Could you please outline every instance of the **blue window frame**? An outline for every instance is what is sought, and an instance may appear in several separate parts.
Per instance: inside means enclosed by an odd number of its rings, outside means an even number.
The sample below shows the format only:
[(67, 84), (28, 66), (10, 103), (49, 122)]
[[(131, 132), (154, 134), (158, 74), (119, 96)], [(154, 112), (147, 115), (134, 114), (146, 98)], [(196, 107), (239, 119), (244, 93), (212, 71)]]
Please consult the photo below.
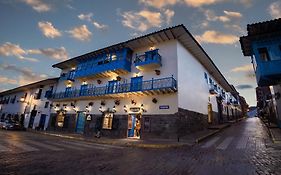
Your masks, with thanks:
[(131, 90), (132, 91), (138, 91), (142, 90), (142, 81), (143, 77), (141, 76), (139, 77), (135, 77), (131, 78), (131, 88), (130, 86)]

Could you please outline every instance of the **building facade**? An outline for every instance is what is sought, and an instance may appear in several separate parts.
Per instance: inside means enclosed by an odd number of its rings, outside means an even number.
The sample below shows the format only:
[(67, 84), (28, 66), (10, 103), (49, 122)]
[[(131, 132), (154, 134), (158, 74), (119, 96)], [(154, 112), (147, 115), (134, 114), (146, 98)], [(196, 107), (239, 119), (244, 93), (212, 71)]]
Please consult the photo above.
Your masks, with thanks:
[[(257, 83), (259, 87), (257, 90), (258, 94), (264, 88), (270, 89), (271, 94), (269, 97), (267, 93), (261, 97), (261, 95), (257, 96), (258, 104), (258, 108), (260, 105), (260, 110), (263, 114), (270, 115), (270, 118), (275, 118), (277, 123), (281, 128), (281, 101), (280, 97), (281, 89), (281, 18), (273, 20), (247, 25), (248, 35), (240, 38), (241, 47), (243, 52), (244, 56), (250, 56), (252, 60), (253, 66), (256, 76)], [(274, 113), (269, 113), (271, 107), (274, 109)], [(276, 117), (272, 117), (273, 114)]]
[(74, 132), (92, 136), (100, 132), (104, 137), (119, 138), (139, 138), (143, 139), (156, 138), (163, 138), (176, 139), (192, 132), (206, 128), (211, 124), (221, 123), (241, 117), (241, 109), (239, 99), (239, 94), (233, 86), (229, 84), (210, 58), (200, 45), (182, 24), (152, 33), (88, 53), (53, 65), (53, 67), (61, 69), (61, 74), (55, 91), (50, 99), (53, 105), (48, 129), (65, 132)]
[(48, 79), (16, 88), (6, 91), (0, 93), (0, 113), (1, 121), (10, 120), (21, 123), (26, 128), (38, 129), (45, 130), (48, 126), (49, 119), (50, 115), (50, 107), (51, 103), (48, 99), (52, 94), (54, 90), (58, 80), (58, 78), (54, 78), (52, 79)]

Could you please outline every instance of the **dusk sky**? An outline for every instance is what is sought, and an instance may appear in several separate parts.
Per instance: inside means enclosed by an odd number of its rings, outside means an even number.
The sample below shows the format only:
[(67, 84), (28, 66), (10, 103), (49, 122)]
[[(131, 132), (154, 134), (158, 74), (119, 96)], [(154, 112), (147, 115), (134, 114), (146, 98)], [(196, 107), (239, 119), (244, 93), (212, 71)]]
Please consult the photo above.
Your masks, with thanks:
[(233, 84), (250, 105), (256, 105), (255, 90), (256, 82), (249, 57), (243, 57), (239, 41), (240, 36), (246, 35), (246, 25), (249, 24), (281, 17), (281, 1), (271, 0), (110, 0), (85, 0), (81, 1), (69, 0), (0, 0), (0, 91), (5, 90), (46, 78), (59, 76), (60, 70), (50, 67), (56, 63), (101, 48), (158, 30), (180, 24), (184, 24), (191, 33), (200, 43), (226, 78), (230, 84)]

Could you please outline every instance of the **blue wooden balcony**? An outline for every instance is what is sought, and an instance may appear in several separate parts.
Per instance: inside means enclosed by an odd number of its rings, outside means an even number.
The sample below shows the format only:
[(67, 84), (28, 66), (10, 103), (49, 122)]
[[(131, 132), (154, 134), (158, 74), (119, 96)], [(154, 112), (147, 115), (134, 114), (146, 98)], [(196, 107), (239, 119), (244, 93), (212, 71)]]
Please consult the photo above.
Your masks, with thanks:
[(141, 55), (137, 55), (135, 60), (135, 64), (136, 68), (141, 70), (150, 69), (154, 69), (160, 67), (161, 67), (161, 56), (158, 52), (159, 49), (154, 49), (156, 50), (153, 50), (145, 52), (145, 54)]
[(106, 85), (107, 86), (96, 87), (92, 85), (88, 85), (88, 87), (87, 88), (83, 88), (83, 90), (74, 89), (66, 91), (56, 93), (52, 95), (51, 99), (58, 101), (73, 99), (83, 99), (103, 97), (124, 97), (128, 95), (148, 95), (165, 94), (172, 93), (177, 91), (177, 84), (176, 80), (172, 77), (166, 77), (168, 78), (154, 79), (153, 79), (136, 83), (132, 84), (132, 83), (119, 84), (111, 85), (112, 86)]
[(266, 86), (275, 85), (281, 82), (281, 60), (273, 60), (271, 61), (265, 61), (261, 62), (257, 65), (256, 74), (257, 84), (260, 86)]
[(107, 77), (111, 77), (113, 72), (114, 73), (119, 75), (121, 74), (125, 74), (129, 72), (131, 72), (131, 64), (132, 52), (131, 50), (127, 48), (123, 48), (122, 50), (101, 54), (92, 58), (90, 58), (86, 60), (81, 61), (79, 64), (75, 73), (75, 77), (73, 78), (78, 78), (97, 77), (101, 77), (105, 78)]

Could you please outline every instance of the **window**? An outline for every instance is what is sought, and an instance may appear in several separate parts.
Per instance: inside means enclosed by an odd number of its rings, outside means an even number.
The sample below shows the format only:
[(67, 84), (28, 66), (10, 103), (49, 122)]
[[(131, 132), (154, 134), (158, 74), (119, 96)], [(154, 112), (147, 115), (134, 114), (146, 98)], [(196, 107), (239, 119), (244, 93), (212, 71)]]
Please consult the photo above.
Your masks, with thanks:
[(45, 104), (44, 108), (48, 108), (49, 104), (49, 102), (45, 102)]
[(265, 61), (269, 61), (270, 59), (267, 48), (265, 47), (263, 48), (259, 48), (258, 50), (260, 57), (261, 60)]

